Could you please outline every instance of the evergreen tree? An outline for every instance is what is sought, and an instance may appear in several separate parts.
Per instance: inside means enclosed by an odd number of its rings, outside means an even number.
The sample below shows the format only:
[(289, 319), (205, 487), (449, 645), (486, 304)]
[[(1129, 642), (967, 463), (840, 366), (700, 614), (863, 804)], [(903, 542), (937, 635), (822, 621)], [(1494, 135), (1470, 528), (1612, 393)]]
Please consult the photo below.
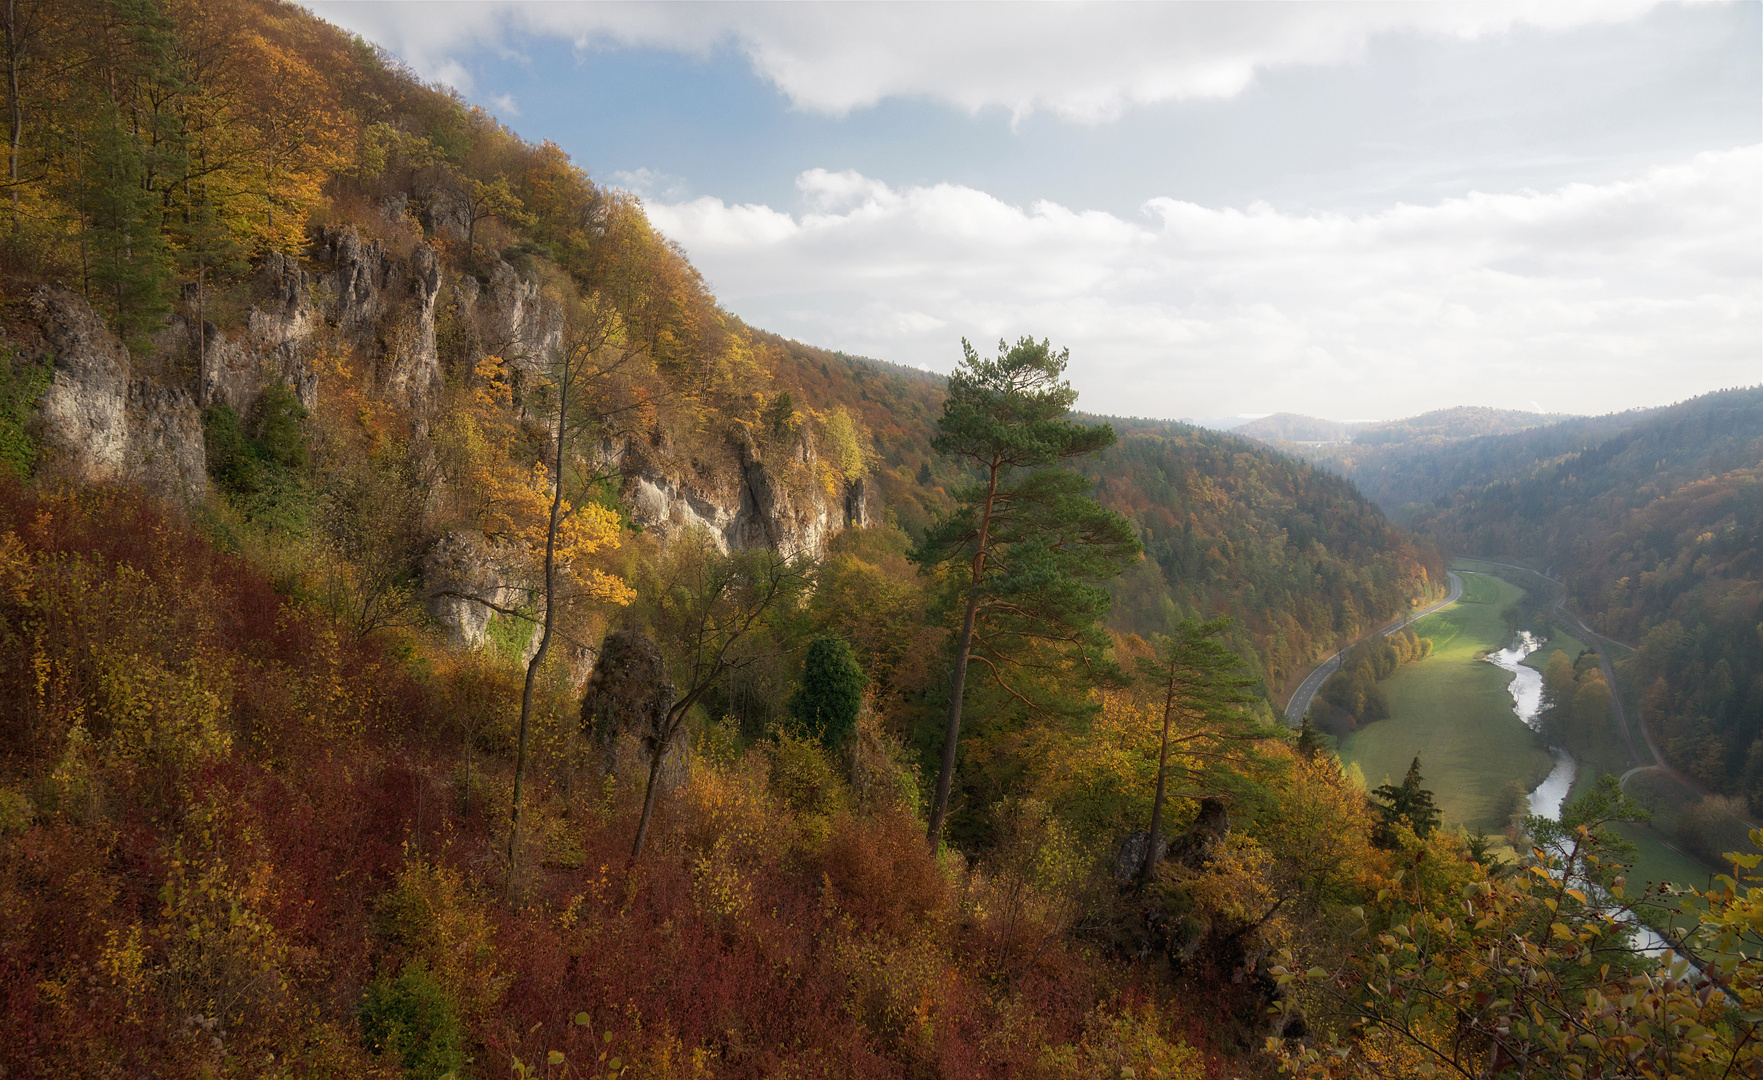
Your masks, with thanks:
[(1406, 823), (1419, 838), (1424, 839), (1431, 835), (1439, 826), (1440, 814), (1434, 802), (1433, 793), (1423, 788), (1419, 758), (1417, 754), (1400, 785), (1383, 784), (1371, 793), (1384, 804), (1375, 807), (1380, 819), (1379, 842), (1385, 844), (1392, 843), (1393, 831), (1397, 823)]
[(1077, 394), (1062, 377), (1069, 355), (1025, 336), (1013, 348), (1000, 341), (998, 358), (984, 361), (964, 339), (964, 359), (952, 375), (933, 447), (978, 472), (978, 482), (955, 490), (956, 510), (930, 527), (911, 557), (926, 573), (945, 563), (966, 563), (967, 573), (951, 575), (950, 611), (964, 611), (955, 637), (950, 706), (927, 836), (934, 846), (940, 839), (952, 785), (969, 661), (977, 658), (1005, 690), (1031, 708), (1054, 707), (1056, 703), (1032, 697), (1027, 673), (1058, 683), (1067, 694), (1119, 673), (1103, 654), (1108, 640), (1097, 624), (1112, 603), (1101, 583), (1118, 575), (1124, 561), (1140, 551), (1133, 527), (1120, 515), (1087, 497), (1088, 481), (1057, 466), (1115, 443), (1115, 434), (1109, 425), (1081, 425), (1068, 418)]
[(828, 748), (839, 746), (855, 728), (867, 680), (850, 645), (842, 639), (830, 636), (821, 636), (814, 639), (807, 652), (801, 683), (788, 702), (791, 714)]
[(119, 114), (111, 109), (93, 129), (86, 153), (78, 203), (85, 220), (83, 242), (87, 265), (87, 293), (109, 314), (114, 331), (134, 348), (142, 347), (142, 334), (170, 310), (168, 294), (173, 278), (170, 254), (161, 231), (162, 218), (157, 197), (145, 186), (144, 153), (139, 139), (126, 129)]
[(1303, 718), (1296, 746), (1298, 753), (1307, 760), (1313, 760), (1322, 747), (1320, 735), (1312, 724), (1310, 717), (1307, 712)]
[(1242, 674), (1242, 661), (1217, 639), (1231, 625), (1228, 616), (1204, 622), (1184, 621), (1171, 637), (1158, 637), (1156, 658), (1139, 660), (1139, 676), (1164, 700), (1156, 787), (1147, 848), (1140, 878), (1149, 881), (1154, 869), (1165, 801), (1172, 741), (1176, 743), (1187, 765), (1185, 796), (1218, 795), (1241, 777), (1232, 773), (1255, 761), (1253, 743), (1269, 734), (1244, 707), (1254, 701), (1254, 680)]
[(207, 287), (210, 276), (223, 277), (240, 272), (245, 267), (244, 252), (233, 236), (215, 200), (204, 185), (195, 192), (180, 217), (173, 238), (178, 247), (178, 262), (182, 270), (192, 278), (196, 286), (196, 317), (198, 358), (205, 351), (207, 342), (206, 324)]

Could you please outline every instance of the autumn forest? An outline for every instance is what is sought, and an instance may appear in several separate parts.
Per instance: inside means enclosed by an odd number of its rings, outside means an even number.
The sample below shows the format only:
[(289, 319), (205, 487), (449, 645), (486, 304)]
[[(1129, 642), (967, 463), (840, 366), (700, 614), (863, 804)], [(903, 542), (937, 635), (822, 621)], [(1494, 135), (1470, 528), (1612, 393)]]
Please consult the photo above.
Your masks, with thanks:
[[(782, 338), (733, 316), (633, 195), (594, 180), (554, 143), (533, 143), (377, 48), (279, 0), (7, 0), (6, 160), (0, 209), (0, 909), (0, 1076), (769, 1077), (1724, 1077), (1763, 1070), (1763, 892), (1756, 853), (1703, 852), (1711, 873), (1692, 890), (1627, 880), (1621, 823), (1645, 813), (1613, 782), (1582, 791), (1555, 820), (1520, 815), (1494, 846), (1439, 816), (1423, 760), (1379, 786), (1343, 765), (1340, 739), (1389, 715), (1382, 681), (1433, 652), (1413, 629), (1375, 633), (1448, 596), (1453, 557), (1518, 555), (1559, 571), (1570, 609), (1631, 649), (1607, 686), (1590, 650), (1547, 673), (1561, 702), (1593, 672), (1603, 690), (1589, 736), (1624, 693), (1677, 769), (1741, 818), (1763, 812), (1763, 633), (1758, 558), (1763, 396), (1735, 390), (1634, 417), (1416, 422), (1320, 447), (1175, 423), (1088, 415), (1066, 375), (1069, 353), (1030, 326), (999, 343), (951, 340), (949, 377)], [(1293, 725), (1285, 709), (1317, 664), (1342, 651), (1345, 663)], [(1642, 921), (1674, 933), (1665, 962), (1639, 944)], [(1510, 629), (1552, 617), (1533, 600)]]

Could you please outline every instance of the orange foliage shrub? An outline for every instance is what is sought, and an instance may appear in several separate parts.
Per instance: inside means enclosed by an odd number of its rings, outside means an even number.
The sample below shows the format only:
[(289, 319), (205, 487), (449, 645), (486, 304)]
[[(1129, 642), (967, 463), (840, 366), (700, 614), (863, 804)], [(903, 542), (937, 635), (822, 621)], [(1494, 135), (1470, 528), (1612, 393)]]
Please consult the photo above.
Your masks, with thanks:
[(902, 937), (915, 927), (930, 922), (948, 908), (949, 886), (942, 870), (927, 849), (919, 824), (900, 813), (885, 813), (869, 821), (842, 815), (820, 857), (830, 894), (840, 909), (866, 927)]

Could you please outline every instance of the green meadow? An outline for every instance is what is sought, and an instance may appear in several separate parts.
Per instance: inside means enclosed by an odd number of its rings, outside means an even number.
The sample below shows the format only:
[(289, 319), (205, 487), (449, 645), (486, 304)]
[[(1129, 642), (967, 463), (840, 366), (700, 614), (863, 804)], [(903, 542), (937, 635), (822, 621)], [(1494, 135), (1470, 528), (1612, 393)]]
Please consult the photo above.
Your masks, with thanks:
[(1465, 593), (1459, 603), (1416, 622), (1415, 633), (1434, 640), (1434, 652), (1426, 659), (1404, 667), (1384, 682), (1392, 716), (1353, 733), (1340, 746), (1344, 761), (1359, 767), (1369, 787), (1400, 780), (1415, 754), (1420, 756), (1423, 777), (1439, 805), (1444, 827), (1497, 833), (1507, 825), (1500, 797), (1512, 780), (1530, 789), (1549, 773), (1551, 758), (1532, 732), (1515, 715), (1507, 688), (1512, 676), (1481, 658), (1507, 645), (1509, 634), (1500, 612), (1522, 595), (1522, 590), (1498, 577), (1464, 572)]

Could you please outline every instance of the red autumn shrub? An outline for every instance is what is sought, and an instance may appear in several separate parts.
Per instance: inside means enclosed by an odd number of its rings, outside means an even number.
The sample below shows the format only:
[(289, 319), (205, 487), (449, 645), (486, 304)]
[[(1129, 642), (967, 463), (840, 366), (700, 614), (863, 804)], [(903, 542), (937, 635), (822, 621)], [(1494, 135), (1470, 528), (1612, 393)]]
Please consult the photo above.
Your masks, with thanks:
[(821, 857), (822, 868), (839, 907), (867, 926), (898, 936), (944, 911), (948, 903), (949, 889), (944, 873), (926, 846), (920, 826), (902, 813), (890, 812), (865, 820), (845, 815), (838, 820)]

